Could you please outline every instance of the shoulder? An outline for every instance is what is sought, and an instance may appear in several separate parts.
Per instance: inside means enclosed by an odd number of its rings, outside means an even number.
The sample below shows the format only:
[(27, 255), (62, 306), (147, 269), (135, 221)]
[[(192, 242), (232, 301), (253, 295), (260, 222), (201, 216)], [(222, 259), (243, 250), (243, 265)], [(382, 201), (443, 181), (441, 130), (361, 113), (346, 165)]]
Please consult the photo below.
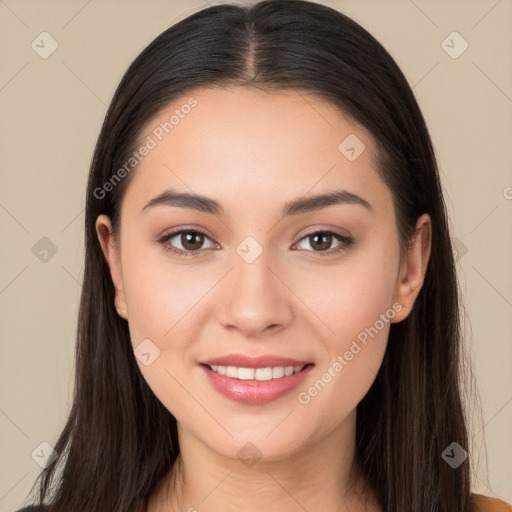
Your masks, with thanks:
[(475, 512), (512, 512), (512, 505), (509, 504), (499, 499), (479, 494), (473, 494), (475, 506)]

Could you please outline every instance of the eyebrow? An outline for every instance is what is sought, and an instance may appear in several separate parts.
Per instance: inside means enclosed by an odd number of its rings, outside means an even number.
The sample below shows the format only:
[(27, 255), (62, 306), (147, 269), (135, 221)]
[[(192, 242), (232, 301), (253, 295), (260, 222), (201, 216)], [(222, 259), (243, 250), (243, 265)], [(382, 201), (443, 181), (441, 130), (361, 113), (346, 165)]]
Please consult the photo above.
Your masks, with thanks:
[[(375, 210), (370, 203), (358, 195), (347, 191), (343, 189), (339, 189), (331, 192), (307, 197), (301, 197), (284, 204), (281, 214), (281, 218), (310, 212), (336, 205), (351, 204), (362, 206), (370, 212), (375, 214)], [(198, 211), (226, 217), (226, 212), (221, 204), (214, 199), (195, 194), (167, 190), (150, 200), (143, 208), (142, 211), (161, 205), (193, 209)]]

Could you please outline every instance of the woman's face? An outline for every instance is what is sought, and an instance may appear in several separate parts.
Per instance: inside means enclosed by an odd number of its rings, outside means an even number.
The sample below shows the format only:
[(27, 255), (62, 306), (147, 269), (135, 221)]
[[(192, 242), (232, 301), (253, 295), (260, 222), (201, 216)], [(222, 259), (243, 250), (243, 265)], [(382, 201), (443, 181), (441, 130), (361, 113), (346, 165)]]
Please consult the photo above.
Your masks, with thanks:
[[(198, 89), (167, 106), (146, 127), (140, 141), (147, 147), (122, 200), (119, 244), (115, 245), (109, 235), (109, 218), (99, 216), (96, 227), (110, 267), (119, 305), (127, 309), (131, 340), (142, 374), (157, 397), (190, 435), (215, 451), (234, 459), (247, 442), (265, 460), (279, 460), (305, 449), (329, 435), (346, 435), (354, 425), (355, 408), (373, 383), (384, 356), (390, 324), (406, 317), (422, 283), (426, 245), (411, 250), (410, 260), (401, 265), (391, 192), (376, 173), (375, 146), (368, 132), (341, 116), (329, 103), (295, 92), (270, 93), (238, 88)], [(215, 373), (203, 363), (219, 358), (218, 366), (233, 366), (225, 376)], [(298, 375), (282, 376), (281, 366), (296, 366), (310, 363)], [(172, 200), (171, 194), (201, 195), (207, 201), (193, 200)], [(235, 356), (269, 356), (268, 361), (237, 361)], [(311, 201), (315, 196), (338, 193), (338, 201)], [(171, 248), (188, 252), (188, 256), (172, 253)], [(190, 232), (169, 236), (173, 232), (186, 229)], [(237, 370), (250, 367), (272, 370)]]

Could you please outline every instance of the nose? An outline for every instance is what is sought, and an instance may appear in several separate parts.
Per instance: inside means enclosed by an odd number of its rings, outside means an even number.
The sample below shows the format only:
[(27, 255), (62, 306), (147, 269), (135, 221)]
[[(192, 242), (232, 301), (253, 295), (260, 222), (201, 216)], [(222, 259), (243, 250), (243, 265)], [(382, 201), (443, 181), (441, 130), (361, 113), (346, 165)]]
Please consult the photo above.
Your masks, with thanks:
[(254, 262), (249, 263), (235, 255), (233, 268), (226, 277), (223, 285), (219, 292), (219, 306), (217, 310), (219, 322), (227, 329), (239, 331), (242, 337), (254, 339), (260, 338), (271, 332), (276, 332), (287, 327), (293, 319), (293, 307), (292, 300), (294, 296), (287, 285), (282, 271), (271, 268), (271, 263), (266, 251), (261, 254)]

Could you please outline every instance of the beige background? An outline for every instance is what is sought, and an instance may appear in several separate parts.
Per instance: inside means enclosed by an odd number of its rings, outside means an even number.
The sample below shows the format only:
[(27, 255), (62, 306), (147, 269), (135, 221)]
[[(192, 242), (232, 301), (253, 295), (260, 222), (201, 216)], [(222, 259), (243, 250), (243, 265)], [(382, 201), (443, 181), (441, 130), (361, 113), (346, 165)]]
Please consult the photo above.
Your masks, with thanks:
[[(2, 49), (0, 76), (1, 133), (0, 144), (2, 171), (0, 193), (1, 250), (0, 292), (1, 362), (0, 429), (1, 435), (0, 512), (16, 510), (25, 498), (40, 469), (31, 455), (42, 442), (55, 443), (71, 404), (76, 317), (83, 266), (83, 211), (88, 167), (106, 108), (124, 71), (144, 46), (170, 25), (213, 2), (156, 0), (146, 1), (30, 1), (0, 0), (0, 41)], [(512, 228), (512, 67), (512, 1), (471, 1), (340, 1), (324, 2), (354, 18), (380, 40), (401, 67), (414, 90), (427, 121), (438, 156), (445, 195), (459, 252), (460, 281), (466, 308), (466, 343), (481, 395), (482, 418), (476, 415), (471, 428), (471, 449), (478, 465), (474, 475), (473, 490), (512, 502)], [(56, 51), (44, 60), (30, 45), (45, 30), (59, 43)], [(456, 30), (470, 46), (456, 59), (446, 53), (440, 43)], [(43, 263), (32, 249), (44, 236), (51, 240), (58, 251)], [(461, 48), (462, 40), (454, 40), (452, 52)]]

